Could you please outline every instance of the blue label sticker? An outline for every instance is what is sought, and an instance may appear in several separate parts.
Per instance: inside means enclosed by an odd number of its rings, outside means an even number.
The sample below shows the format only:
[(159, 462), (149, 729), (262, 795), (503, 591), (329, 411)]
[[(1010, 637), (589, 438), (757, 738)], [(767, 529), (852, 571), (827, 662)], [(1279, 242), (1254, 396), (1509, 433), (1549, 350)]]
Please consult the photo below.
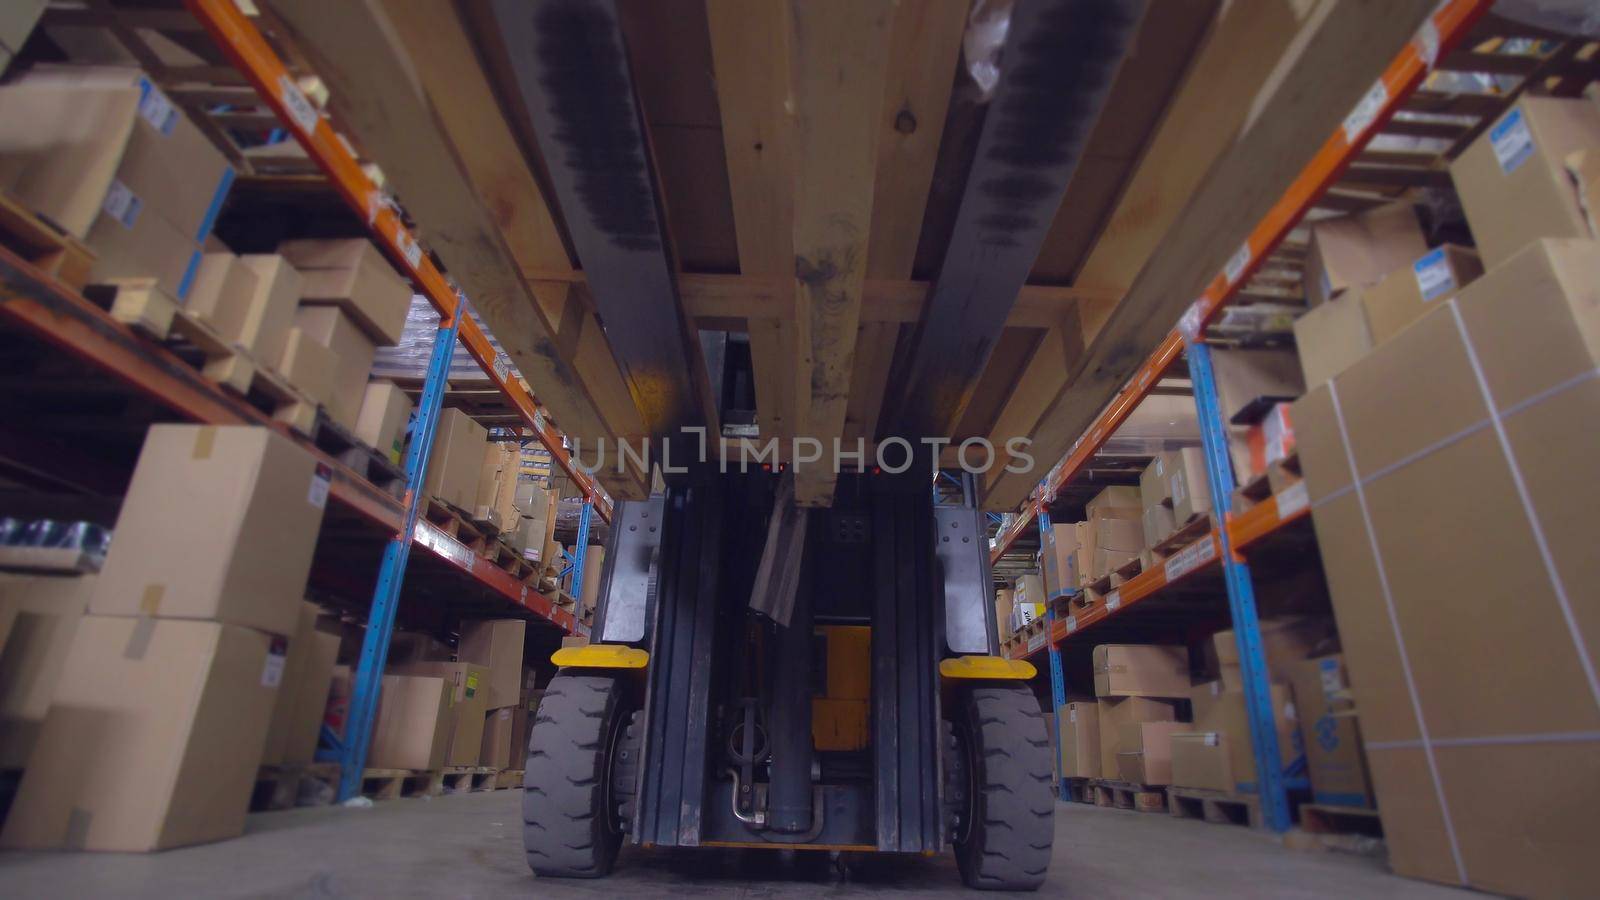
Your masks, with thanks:
[(1424, 255), (1413, 264), (1413, 272), (1423, 301), (1428, 301), (1454, 290), (1457, 286), (1443, 248), (1438, 248)]
[(1503, 173), (1508, 174), (1518, 168), (1532, 153), (1534, 146), (1532, 134), (1520, 109), (1514, 109), (1490, 130), (1489, 136), (1492, 149)]

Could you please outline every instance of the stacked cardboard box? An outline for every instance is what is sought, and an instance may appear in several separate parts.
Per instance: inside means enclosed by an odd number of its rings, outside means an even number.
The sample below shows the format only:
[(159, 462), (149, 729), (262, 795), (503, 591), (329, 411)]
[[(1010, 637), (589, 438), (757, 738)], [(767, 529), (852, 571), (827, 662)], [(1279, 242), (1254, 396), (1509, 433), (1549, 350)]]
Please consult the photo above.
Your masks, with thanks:
[(1044, 616), (1045, 607), (1047, 602), (1042, 575), (1034, 573), (1027, 573), (1018, 577), (1014, 584), (1014, 593), (1010, 618), (1010, 628), (1012, 632), (1019, 631), (1030, 623)]
[(392, 382), (377, 380), (366, 384), (354, 434), (357, 440), (388, 456), (396, 465), (402, 462), (406, 443), (407, 427), (414, 407), (405, 391)]
[(79, 622), (84, 613), (97, 576), (23, 575), (0, 575), (0, 677), (0, 769), (20, 769), (25, 767), (47, 715), (54, 687)]
[(996, 590), (995, 608), (998, 633), (1001, 641), (1009, 640), (1013, 634), (1012, 621), (1012, 612), (1015, 602), (1015, 589), (1010, 587), (1001, 587)]
[(555, 521), (555, 496), (538, 480), (527, 477), (525, 471), (519, 478), (516, 493), (515, 505), (521, 514), (519, 525), (514, 533), (513, 546), (522, 551), (524, 557), (537, 562), (542, 559), (542, 552), (547, 541), (553, 536)]
[(1384, 277), (1427, 251), (1427, 244), (1415, 214), (1409, 204), (1402, 201), (1362, 213), (1318, 221), (1310, 226), (1310, 238), (1304, 280), (1308, 303), (1313, 306), (1323, 303), (1348, 289), (1374, 285)]
[(1203, 449), (1196, 447), (1158, 453), (1141, 476), (1139, 492), (1142, 530), (1146, 548), (1153, 547), (1198, 515), (1209, 513), (1212, 508), (1208, 478), (1205, 467)]
[(412, 295), (411, 288), (370, 241), (363, 237), (343, 240), (295, 240), (284, 242), (277, 250), (303, 273), (304, 285), (300, 298), (303, 304), (337, 307), (362, 334), (370, 344), (393, 347), (401, 337)]
[(1190, 684), (1188, 652), (1181, 646), (1141, 645), (1099, 645), (1092, 650), (1096, 694), (1099, 699), (1095, 725), (1099, 734), (1099, 777), (1145, 784), (1171, 784), (1171, 734), (1187, 728), (1176, 721), (1176, 702), (1188, 694)]
[(114, 540), (72, 640), (50, 705), (0, 839), (5, 847), (151, 850), (239, 835), (265, 745), (322, 517), (327, 475), (309, 454), (272, 430), (263, 428), (162, 425), (151, 428), (117, 522)]
[(1600, 282), (1600, 242), (1545, 238), (1500, 261), (1485, 247), (1489, 270), (1478, 280), (1299, 402), (1293, 411), (1313, 514), (1393, 867), (1404, 874), (1525, 896), (1569, 896), (1586, 892), (1600, 877), (1600, 863), (1586, 838), (1586, 812), (1600, 801), (1600, 759), (1591, 650), (1600, 643), (1582, 602), (1600, 594), (1591, 528), (1600, 493), (1585, 473), (1600, 452), (1600, 433), (1591, 426), (1600, 403), (1600, 329), (1594, 290)]
[(472, 509), (475, 519), (487, 522), (508, 535), (514, 533), (520, 525), (522, 515), (516, 504), (520, 471), (520, 445), (514, 442), (491, 442), (485, 445), (475, 500)]
[(305, 765), (313, 761), (323, 720), (325, 716), (339, 645), (339, 635), (319, 630), (320, 609), (313, 603), (302, 603), (294, 633), (290, 639), (261, 761), (263, 765)]
[(1255, 467), (1251, 451), (1251, 426), (1258, 424), (1278, 404), (1296, 400), (1304, 392), (1304, 381), (1297, 355), (1291, 350), (1256, 349), (1214, 350), (1212, 357), (1220, 412), (1228, 427), (1229, 446), (1236, 482), (1243, 482), (1264, 473), (1264, 469)]
[(233, 169), (200, 130), (137, 68), (40, 66), (0, 90), (0, 188), (15, 200), (85, 242), (96, 254), (92, 278), (155, 277), (164, 293), (182, 300), (188, 293), (205, 242), (234, 178)]
[(523, 660), (526, 622), (520, 619), (503, 619), (463, 622), (459, 652), (460, 659), (483, 667), (487, 674), (483, 690), (487, 720), (482, 731), (479, 765), (503, 768), (510, 767), (515, 709), (520, 705), (524, 680)]
[(1360, 728), (1353, 702), (1350, 697), (1348, 675), (1342, 654), (1301, 661), (1293, 668), (1291, 678), (1307, 772), (1315, 803), (1370, 808), (1374, 800), (1361, 740)]
[(1136, 486), (1116, 486), (1104, 489), (1086, 505), (1086, 527), (1082, 533), (1088, 548), (1085, 583), (1101, 578), (1137, 557), (1144, 546), (1140, 489)]
[(1061, 778), (1102, 778), (1099, 718), (1099, 704), (1094, 700), (1073, 700), (1058, 707), (1056, 713), (1059, 756), (1057, 767)]
[(487, 430), (461, 410), (453, 407), (441, 410), (427, 472), (425, 491), (430, 495), (461, 510), (469, 511), (475, 503), (483, 465)]

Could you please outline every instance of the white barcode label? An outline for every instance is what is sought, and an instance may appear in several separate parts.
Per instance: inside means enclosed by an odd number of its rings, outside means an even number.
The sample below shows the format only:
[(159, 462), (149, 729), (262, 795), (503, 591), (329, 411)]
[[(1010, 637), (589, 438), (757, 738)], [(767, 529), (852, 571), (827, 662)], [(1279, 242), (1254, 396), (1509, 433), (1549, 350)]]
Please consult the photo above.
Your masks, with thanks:
[(1069, 707), (1068, 712), (1068, 721), (1075, 724), (1077, 720), (1075, 707)]
[(1507, 116), (1489, 130), (1489, 136), (1492, 149), (1503, 173), (1508, 174), (1517, 169), (1532, 153), (1534, 144), (1530, 129), (1520, 109), (1513, 109)]
[(397, 232), (396, 242), (408, 266), (414, 270), (420, 265), (421, 257), (421, 248), (408, 232), (403, 229)]
[(430, 524), (419, 520), (416, 525), (416, 537), (417, 541), (457, 565), (468, 569), (472, 567), (474, 558), (470, 549)]
[(1066, 619), (1066, 630), (1069, 635), (1078, 629), (1078, 622), (1075, 616), (1069, 615)]
[(1225, 282), (1232, 284), (1240, 278), (1252, 257), (1250, 246), (1247, 240), (1226, 263), (1224, 271)]
[(140, 78), (141, 97), (138, 106), (138, 112), (151, 126), (164, 135), (170, 135), (174, 129), (179, 114), (173, 105), (148, 79)]
[(287, 643), (286, 638), (274, 636), (272, 640), (264, 664), (260, 680), (262, 686), (276, 688), (281, 684), (286, 663)]
[(497, 379), (504, 383), (508, 378), (510, 367), (509, 362), (504, 355), (497, 355), (494, 361), (493, 367)]
[(1319, 664), (1321, 688), (1325, 696), (1330, 696), (1341, 690), (1343, 686), (1339, 674), (1338, 663), (1332, 659), (1324, 659)]
[(1107, 595), (1106, 604), (1107, 609), (1113, 611), (1119, 609), (1122, 603), (1122, 599), (1120, 595), (1120, 590), (1114, 590)]
[(1422, 299), (1428, 301), (1456, 289), (1456, 283), (1443, 248), (1438, 248), (1419, 258), (1412, 266), (1414, 274)]
[(1170, 582), (1182, 577), (1212, 561), (1215, 557), (1214, 538), (1208, 537), (1183, 549), (1166, 561), (1164, 568), (1165, 578)]
[(1355, 108), (1344, 120), (1343, 129), (1347, 143), (1354, 144), (1373, 124), (1389, 98), (1387, 88), (1380, 78), (1358, 102)]
[(307, 500), (314, 507), (320, 509), (325, 508), (330, 491), (333, 472), (330, 466), (324, 463), (317, 463), (309, 487)]
[(1308, 492), (1305, 481), (1301, 481), (1283, 490), (1276, 495), (1276, 503), (1278, 516), (1280, 520), (1286, 519), (1304, 510), (1308, 505)]
[(314, 134), (319, 116), (317, 110), (286, 72), (280, 76), (278, 84), (280, 97), (294, 125), (308, 136)]
[(1027, 643), (1027, 650), (1031, 653), (1043, 647), (1046, 641), (1046, 634), (1040, 633), (1032, 636)]
[(1427, 69), (1432, 70), (1437, 62), (1440, 46), (1440, 35), (1437, 27), (1430, 16), (1420, 27), (1413, 42)]
[(1214, 732), (1209, 732), (1204, 735), (1203, 741), (1204, 745), (1210, 747), (1218, 746), (1219, 742), (1219, 735)]
[(128, 187), (118, 180), (113, 180), (102, 204), (103, 211), (126, 228), (132, 228), (142, 208), (142, 201)]

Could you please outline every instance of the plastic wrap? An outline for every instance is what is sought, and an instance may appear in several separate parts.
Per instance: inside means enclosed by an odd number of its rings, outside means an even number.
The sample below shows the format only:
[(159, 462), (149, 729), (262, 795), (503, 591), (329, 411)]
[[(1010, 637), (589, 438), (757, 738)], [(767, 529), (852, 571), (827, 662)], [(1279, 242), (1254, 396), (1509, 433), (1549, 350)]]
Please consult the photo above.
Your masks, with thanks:
[(963, 55), (967, 71), (978, 87), (982, 101), (987, 102), (992, 96), (1000, 78), (1000, 57), (1009, 30), (1012, 0), (977, 0), (971, 10), (963, 37)]
[[(421, 295), (413, 295), (400, 341), (395, 346), (378, 348), (374, 361), (373, 376), (379, 378), (425, 378), (440, 318), (430, 302)], [(464, 345), (459, 342), (453, 350), (449, 378), (457, 382), (479, 380), (487, 382), (489, 377), (472, 357)], [(497, 355), (497, 365), (503, 365), (506, 371), (520, 376), (496, 338), (476, 312), (469, 309), (469, 315), (488, 338)]]
[(1498, 0), (1493, 12), (1509, 19), (1538, 27), (1568, 34), (1580, 35), (1590, 39), (1600, 39), (1600, 6), (1592, 0)]

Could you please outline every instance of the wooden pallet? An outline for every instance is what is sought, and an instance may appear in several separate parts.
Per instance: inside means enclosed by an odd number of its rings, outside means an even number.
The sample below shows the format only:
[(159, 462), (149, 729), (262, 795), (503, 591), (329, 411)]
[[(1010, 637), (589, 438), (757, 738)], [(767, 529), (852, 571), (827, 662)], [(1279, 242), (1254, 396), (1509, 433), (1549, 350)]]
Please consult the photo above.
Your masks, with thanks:
[(1096, 792), (1092, 785), (1093, 779), (1070, 777), (1060, 780), (1060, 799), (1064, 802), (1074, 802), (1094, 805), (1096, 802)]
[(1093, 788), (1095, 806), (1134, 810), (1144, 812), (1163, 812), (1167, 810), (1167, 787), (1159, 785), (1142, 785), (1125, 782), (1099, 779), (1089, 781)]
[(1040, 617), (1028, 623), (1021, 628), (1013, 632), (1011, 637), (1006, 640), (1005, 645), (1012, 653), (1014, 658), (1028, 652), (1028, 644), (1038, 636), (1045, 635), (1048, 621), (1046, 617)]
[(522, 555), (522, 552), (511, 546), (503, 534), (488, 542), (483, 557), (508, 573), (515, 579), (531, 584), (538, 571), (536, 566)]
[(379, 488), (397, 498), (403, 497), (406, 482), (404, 468), (396, 464), (385, 454), (360, 442), (350, 431), (327, 415), (324, 409), (319, 411), (315, 434), (316, 446)]
[(441, 776), (444, 792), (449, 794), (495, 790), (498, 775), (501, 770), (490, 767), (467, 767), (457, 766), (443, 768)]
[(108, 301), (111, 318), (158, 342), (185, 345), (197, 353), (202, 376), (234, 394), (249, 399), (258, 398), (274, 418), (307, 438), (315, 438), (318, 422), (318, 404), (276, 372), (258, 363), (244, 347), (227, 340), (207, 322), (181, 307), (160, 289), (155, 278), (126, 278), (90, 286), (84, 293), (92, 300)]
[(30, 264), (74, 291), (81, 291), (88, 282), (96, 255), (73, 236), (57, 229), (9, 197), (0, 194), (0, 242)]
[(521, 769), (501, 769), (495, 777), (493, 790), (516, 789), (522, 789), (525, 771)]
[(1084, 584), (1078, 595), (1079, 602), (1086, 607), (1102, 601), (1112, 592), (1139, 575), (1142, 570), (1141, 560), (1135, 556), (1101, 577), (1091, 580)]
[(441, 771), (434, 770), (385, 769), (368, 768), (363, 771), (361, 794), (376, 801), (439, 795), (443, 791)]
[(1355, 807), (1321, 804), (1300, 804), (1300, 830), (1315, 834), (1357, 834), (1379, 837), (1383, 836), (1383, 825), (1377, 810)]
[(1253, 828), (1261, 828), (1263, 821), (1258, 795), (1206, 789), (1173, 786), (1168, 789), (1169, 811), (1176, 818), (1199, 819), (1209, 823), (1244, 825)]
[(1268, 464), (1264, 472), (1254, 476), (1235, 489), (1234, 497), (1234, 512), (1242, 512), (1264, 501), (1268, 498), (1301, 481), (1303, 477), (1297, 453), (1292, 453), (1283, 460)]
[[(340, 769), (339, 763), (312, 763), (303, 765), (283, 766), (262, 766), (258, 771), (250, 807), (254, 811), (289, 809), (302, 805), (324, 805), (331, 802), (336, 795)], [(319, 792), (303, 791), (301, 786), (309, 781), (326, 785), (327, 790)], [(303, 802), (302, 794), (320, 794), (324, 799), (320, 802)]]
[(1202, 512), (1193, 514), (1190, 519), (1152, 547), (1150, 551), (1156, 560), (1163, 561), (1201, 538), (1212, 530), (1212, 519), (1209, 513)]
[(464, 512), (455, 506), (435, 497), (429, 497), (422, 515), (428, 522), (478, 555), (482, 556), (488, 539), (484, 533), (472, 524)]

